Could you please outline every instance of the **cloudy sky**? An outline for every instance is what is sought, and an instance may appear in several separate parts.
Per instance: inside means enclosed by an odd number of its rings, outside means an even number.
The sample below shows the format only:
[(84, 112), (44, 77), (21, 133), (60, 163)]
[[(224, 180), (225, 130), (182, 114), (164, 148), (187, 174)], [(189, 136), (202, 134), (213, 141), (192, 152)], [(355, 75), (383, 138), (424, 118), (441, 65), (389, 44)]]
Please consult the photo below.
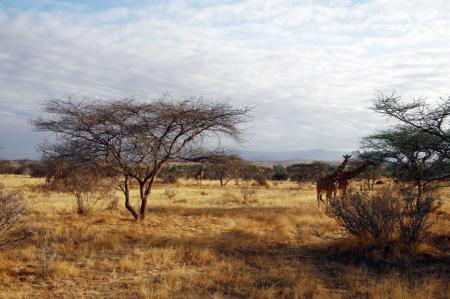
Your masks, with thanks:
[(37, 158), (36, 147), (44, 135), (33, 132), (27, 120), (40, 112), (43, 102), (51, 98), (73, 95), (114, 98), (129, 97), (148, 100), (168, 93), (173, 99), (197, 96), (228, 101), (237, 105), (255, 105), (254, 118), (248, 126), (244, 150), (300, 150), (311, 149), (350, 150), (357, 148), (361, 137), (387, 125), (384, 120), (367, 109), (371, 104), (375, 91), (396, 92), (406, 97), (425, 97), (431, 99), (450, 96), (450, 0), (380, 0), (368, 1), (330, 0), (326, 1), (262, 0), (237, 1), (233, 0), (120, 1), (116, 0), (87, 1), (25, 0), (0, 0), (0, 158)]

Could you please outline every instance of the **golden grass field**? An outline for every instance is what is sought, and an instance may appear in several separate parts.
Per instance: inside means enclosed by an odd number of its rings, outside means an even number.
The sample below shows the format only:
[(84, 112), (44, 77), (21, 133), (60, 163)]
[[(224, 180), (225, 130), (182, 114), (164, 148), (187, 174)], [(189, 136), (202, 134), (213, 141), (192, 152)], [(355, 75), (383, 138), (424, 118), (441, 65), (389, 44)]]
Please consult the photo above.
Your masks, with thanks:
[[(300, 185), (290, 182), (277, 183), (271, 182), (269, 187), (251, 187), (255, 192), (247, 202), (243, 202), (242, 187), (232, 183), (221, 189), (218, 182), (208, 181), (199, 186), (193, 181), (183, 181), (175, 185), (157, 184), (152, 192), (147, 217), (142, 223), (134, 223), (130, 214), (125, 210), (121, 199), (118, 210), (97, 209), (88, 215), (76, 215), (75, 201), (70, 194), (46, 191), (38, 186), (44, 184), (44, 179), (8, 175), (0, 177), (0, 181), (10, 190), (22, 190), (28, 207), (25, 225), (33, 226), (36, 235), (13, 248), (0, 250), (0, 298), (413, 298), (449, 298), (449, 263), (450, 209), (447, 203), (438, 211), (433, 233), (427, 242), (419, 246), (416, 258), (402, 259), (402, 251), (392, 253), (400, 262), (381, 262), (384, 257), (375, 255), (370, 262), (358, 258), (358, 243), (354, 241), (332, 240), (318, 237), (316, 232), (331, 233), (337, 229), (336, 222), (317, 210), (314, 184)], [(48, 251), (56, 253), (47, 276), (42, 275), (46, 264), (39, 257), (37, 248), (41, 248), (48, 230)], [(176, 190), (176, 195), (171, 201), (166, 195), (166, 189)]]

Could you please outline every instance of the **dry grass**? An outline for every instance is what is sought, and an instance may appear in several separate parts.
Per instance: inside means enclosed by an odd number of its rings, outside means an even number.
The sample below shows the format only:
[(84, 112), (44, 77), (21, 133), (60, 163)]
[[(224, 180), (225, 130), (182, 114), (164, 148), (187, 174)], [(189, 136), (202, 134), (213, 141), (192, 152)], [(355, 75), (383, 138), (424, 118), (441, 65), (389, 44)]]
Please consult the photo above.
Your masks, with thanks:
[[(418, 248), (417, 259), (401, 264), (390, 263), (376, 264), (350, 256), (362, 245), (352, 241), (342, 242), (317, 238), (313, 232), (331, 233), (337, 229), (335, 222), (316, 210), (314, 184), (304, 184), (300, 187), (290, 182), (272, 183), (268, 188), (253, 186), (254, 200), (243, 200), (242, 187), (231, 184), (221, 189), (217, 182), (204, 182), (201, 186), (192, 181), (177, 182), (177, 186), (160, 185), (153, 191), (147, 219), (143, 223), (135, 224), (120, 202), (119, 210), (103, 210), (99, 208), (89, 215), (76, 215), (74, 201), (69, 194), (48, 192), (38, 187), (42, 180), (19, 176), (1, 176), (0, 180), (7, 188), (22, 190), (30, 208), (27, 222), (33, 225), (37, 235), (13, 250), (0, 251), (0, 298), (285, 298), (447, 298), (449, 291), (449, 238), (450, 210), (447, 203), (438, 212), (438, 218), (431, 237)], [(37, 238), (49, 230), (48, 246), (57, 253), (48, 275), (42, 275), (42, 265), (36, 253), (40, 243)], [(164, 192), (169, 188), (177, 190), (176, 200), (169, 200)]]

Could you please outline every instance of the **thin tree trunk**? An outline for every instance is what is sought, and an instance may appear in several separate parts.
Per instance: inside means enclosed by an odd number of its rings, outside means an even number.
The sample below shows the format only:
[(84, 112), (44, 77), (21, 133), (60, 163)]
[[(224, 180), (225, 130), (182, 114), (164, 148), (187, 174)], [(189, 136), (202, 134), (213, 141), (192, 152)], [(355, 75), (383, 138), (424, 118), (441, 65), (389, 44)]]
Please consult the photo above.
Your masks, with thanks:
[(156, 168), (145, 180), (141, 182), (142, 181), (139, 182), (140, 192), (141, 201), (140, 214), (140, 220), (144, 220), (145, 218), (147, 201), (148, 197), (151, 192), (151, 189), (155, 179), (158, 172), (161, 167), (161, 165), (157, 167)]
[(141, 199), (140, 217), (140, 220), (144, 220), (145, 216), (147, 201), (147, 195), (145, 195), (144, 198)]
[(151, 181), (147, 183), (147, 185), (146, 187), (146, 183), (139, 183), (140, 187), (141, 206), (140, 209), (140, 220), (144, 220), (145, 218), (147, 201), (149, 193), (150, 193), (150, 184), (152, 183)]
[(135, 220), (137, 220), (139, 219), (139, 215), (131, 205), (130, 201), (129, 182), (129, 177), (127, 174), (125, 177), (125, 186), (124, 190), (125, 198), (125, 206), (130, 212), (133, 216)]

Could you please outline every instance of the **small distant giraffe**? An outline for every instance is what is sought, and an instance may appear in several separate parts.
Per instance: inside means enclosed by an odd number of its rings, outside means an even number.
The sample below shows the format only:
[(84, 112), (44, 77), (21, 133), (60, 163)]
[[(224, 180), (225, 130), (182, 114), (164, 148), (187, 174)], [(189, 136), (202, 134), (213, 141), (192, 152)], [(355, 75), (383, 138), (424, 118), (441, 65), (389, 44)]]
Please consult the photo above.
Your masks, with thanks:
[(338, 190), (342, 190), (342, 197), (344, 198), (346, 195), (346, 193), (349, 183), (350, 180), (358, 175), (364, 171), (367, 167), (371, 166), (375, 166), (378, 165), (374, 162), (372, 161), (365, 161), (365, 162), (360, 165), (360, 166), (348, 171), (342, 172), (342, 173), (337, 179), (338, 186)]
[(55, 183), (59, 180), (63, 178), (64, 174), (64, 162), (60, 160), (55, 160), (47, 162), (47, 168), (46, 173), (47, 171), (46, 181), (46, 185), (49, 186), (53, 183)]
[[(337, 188), (336, 183), (337, 179), (344, 169), (347, 163), (351, 156), (352, 155), (343, 155), (344, 160), (339, 166), (336, 171), (331, 174), (324, 177), (320, 178), (316, 181), (317, 199), (319, 211), (320, 209), (320, 200), (325, 204), (327, 209), (328, 204), (328, 200), (333, 197), (337, 195)], [(326, 191), (326, 203), (322, 199), (322, 194)]]
[(201, 185), (203, 180), (204, 174), (204, 173), (203, 164), (199, 170), (195, 175), (196, 180), (199, 185)]

